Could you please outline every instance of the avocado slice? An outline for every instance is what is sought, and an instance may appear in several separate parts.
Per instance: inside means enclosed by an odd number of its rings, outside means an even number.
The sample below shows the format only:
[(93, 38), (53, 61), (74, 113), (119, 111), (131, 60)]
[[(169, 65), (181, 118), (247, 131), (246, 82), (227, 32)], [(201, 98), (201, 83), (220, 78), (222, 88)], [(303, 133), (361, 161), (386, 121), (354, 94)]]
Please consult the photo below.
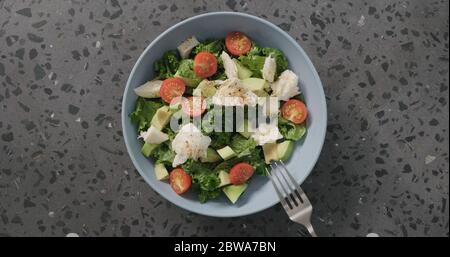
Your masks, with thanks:
[(137, 95), (146, 98), (159, 98), (160, 96), (160, 88), (162, 84), (162, 80), (151, 80), (136, 88), (134, 90)]
[(233, 59), (234, 63), (236, 64), (238, 73), (238, 77), (239, 79), (243, 79), (250, 78), (252, 74), (252, 72), (247, 68), (242, 65), (237, 59)]
[(268, 143), (262, 146), (265, 160), (266, 164), (271, 164), (269, 163), (273, 160), (279, 160), (278, 154), (277, 143)]
[(220, 180), (220, 183), (218, 187), (222, 187), (230, 184), (229, 174), (226, 171), (222, 170), (221, 170), (218, 175)]
[(176, 74), (173, 76), (182, 79), (186, 84), (186, 86), (193, 88), (195, 88), (201, 81), (201, 79), (199, 78), (192, 78), (182, 77), (177, 71)]
[(170, 120), (172, 113), (169, 108), (169, 106), (161, 106), (156, 112), (151, 121), (151, 125), (160, 130), (161, 130), (167, 125)]
[(181, 109), (181, 102), (180, 101), (173, 104), (169, 105), (169, 110), (175, 112)]
[(216, 92), (215, 82), (213, 81), (209, 81), (205, 79), (193, 90), (193, 96), (202, 96), (206, 98), (214, 96)]
[(242, 123), (240, 125), (239, 129), (236, 131), (239, 133), (243, 136), (248, 139), (253, 131), (251, 128), (251, 126), (250, 122), (246, 119), (244, 119)]
[(264, 90), (267, 86), (268, 88), (268, 84), (264, 79), (256, 78), (247, 78), (241, 80), (242, 85), (249, 90), (254, 91), (259, 91)]
[(232, 149), (231, 147), (227, 146), (225, 146), (225, 147), (218, 150), (217, 149), (218, 154), (223, 158), (221, 159), (228, 160), (236, 156), (236, 154)]
[(277, 147), (277, 151), (278, 157), (279, 159), (284, 161), (288, 160), (292, 153), (295, 145), (295, 142), (290, 140), (287, 140), (283, 142), (278, 144)]
[(247, 184), (243, 184), (239, 185), (229, 185), (225, 187), (222, 189), (225, 194), (232, 203), (234, 204), (246, 189), (247, 188)]
[(141, 153), (146, 157), (149, 157), (152, 153), (158, 146), (157, 144), (152, 144), (145, 142), (141, 149)]
[(155, 175), (158, 180), (164, 180), (168, 178), (169, 176), (169, 174), (167, 170), (164, 165), (165, 164), (160, 163), (156, 163), (154, 169), (155, 171)]
[(208, 163), (218, 162), (218, 161), (222, 160), (221, 156), (217, 153), (217, 151), (211, 148), (208, 148), (207, 150), (207, 154), (205, 158), (202, 158), (201, 156), (200, 160), (201, 162)]
[(301, 139), (305, 134), (307, 130), (306, 131), (306, 126), (303, 124), (299, 124), (301, 125), (295, 125), (295, 130), (293, 134), (292, 135), (292, 139), (297, 140)]
[(264, 90), (258, 90), (253, 92), (259, 97), (266, 97), (271, 96)]

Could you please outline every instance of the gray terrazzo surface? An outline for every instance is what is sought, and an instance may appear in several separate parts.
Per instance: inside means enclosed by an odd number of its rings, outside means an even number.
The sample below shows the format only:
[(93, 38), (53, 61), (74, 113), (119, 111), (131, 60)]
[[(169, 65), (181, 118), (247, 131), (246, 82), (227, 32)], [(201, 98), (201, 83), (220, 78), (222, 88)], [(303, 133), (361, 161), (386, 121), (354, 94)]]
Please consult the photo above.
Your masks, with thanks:
[(354, 1), (233, 1), (132, 1), (87, 1), (50, 1), (0, 0), (0, 236), (63, 236), (71, 232), (86, 236), (301, 236), (300, 226), (290, 222), (280, 205), (248, 217), (228, 219), (211, 218), (190, 213), (173, 205), (154, 192), (136, 172), (127, 154), (122, 135), (120, 122), (121, 98), (128, 75), (141, 52), (157, 35), (175, 23), (197, 14), (214, 11), (242, 11), (267, 19), (288, 32), (307, 52), (318, 70), (325, 88), (329, 110), (329, 123), (326, 141), (322, 154), (312, 174), (303, 185), (315, 208), (313, 223), (320, 236), (364, 236), (371, 232), (384, 236), (449, 236), (449, 112), (448, 108), (449, 63), (449, 20), (448, 1)]

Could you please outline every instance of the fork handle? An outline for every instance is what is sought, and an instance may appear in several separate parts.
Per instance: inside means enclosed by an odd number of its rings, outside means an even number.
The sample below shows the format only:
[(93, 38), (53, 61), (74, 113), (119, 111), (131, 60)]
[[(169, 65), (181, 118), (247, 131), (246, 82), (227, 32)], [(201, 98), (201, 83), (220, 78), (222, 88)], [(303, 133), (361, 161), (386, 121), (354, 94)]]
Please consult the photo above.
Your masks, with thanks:
[(305, 226), (310, 234), (312, 238), (313, 237), (317, 237), (317, 235), (314, 230), (311, 224), (309, 223), (310, 224), (306, 224)]

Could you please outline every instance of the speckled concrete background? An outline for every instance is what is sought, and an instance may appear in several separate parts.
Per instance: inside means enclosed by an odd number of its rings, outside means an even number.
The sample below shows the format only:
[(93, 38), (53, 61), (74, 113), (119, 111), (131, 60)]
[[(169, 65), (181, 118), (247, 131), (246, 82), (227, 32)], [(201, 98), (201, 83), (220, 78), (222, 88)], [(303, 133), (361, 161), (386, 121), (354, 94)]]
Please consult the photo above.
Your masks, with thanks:
[(322, 155), (313, 173), (303, 186), (315, 206), (313, 222), (320, 236), (364, 236), (371, 232), (384, 236), (449, 236), (449, 115), (448, 106), (449, 64), (449, 20), (448, 1), (354, 1), (191, 1), (124, 1), (52, 0), (32, 1), (0, 0), (0, 234), (6, 236), (63, 236), (71, 232), (84, 236), (244, 236), (301, 236), (300, 226), (290, 222), (280, 206), (244, 218), (220, 219), (201, 216), (179, 209), (156, 194), (137, 174), (126, 152), (120, 126), (121, 98), (128, 74), (141, 52), (158, 34), (179, 21), (197, 14), (219, 10), (248, 12), (264, 18), (280, 26), (296, 39), (310, 56), (323, 79), (329, 107), (329, 122), (327, 138)]

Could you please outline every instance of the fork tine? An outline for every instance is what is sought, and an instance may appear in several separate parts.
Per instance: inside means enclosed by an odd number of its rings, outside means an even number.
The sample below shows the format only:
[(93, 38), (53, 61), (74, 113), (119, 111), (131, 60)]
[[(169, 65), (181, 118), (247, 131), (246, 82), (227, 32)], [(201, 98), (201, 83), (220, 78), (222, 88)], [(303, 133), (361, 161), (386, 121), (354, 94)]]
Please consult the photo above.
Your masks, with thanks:
[(288, 197), (289, 193), (288, 189), (287, 191), (283, 184), (279, 178), (277, 174), (280, 172), (278, 168), (278, 167), (273, 168), (273, 165), (272, 167), (272, 175), (278, 183), (279, 187), (283, 191), (284, 195), (284, 197)]
[[(286, 182), (286, 183), (291, 190), (295, 189), (296, 185), (295, 181), (292, 180), (292, 178), (289, 173), (286, 169), (282, 164), (278, 164), (277, 162), (273, 163), (282, 171), (280, 172)], [(289, 179), (287, 179), (285, 173), (288, 173)]]
[(289, 178), (291, 182), (294, 186), (295, 187), (297, 187), (297, 183), (295, 179), (293, 177), (288, 171), (285, 166), (284, 162), (280, 160), (279, 162), (280, 164), (277, 163), (277, 165), (279, 165), (285, 172)]
[[(282, 204), (290, 219), (295, 222), (304, 225), (307, 229), (311, 236), (315, 237), (317, 236), (312, 226), (311, 222), (312, 206), (307, 197), (294, 178), (289, 172), (282, 161), (275, 161), (270, 164), (271, 172), (268, 173), (269, 177), (273, 184)], [(286, 196), (284, 198), (282, 190)], [(282, 185), (284, 181), (286, 185)], [(293, 199), (291, 202), (289, 198)], [(281, 180), (280, 175), (282, 178)]]
[[(285, 198), (279, 188), (280, 188), (280, 186), (285, 193), (284, 189), (281, 184), (277, 177), (275, 177), (275, 168), (270, 163), (271, 171), (272, 172), (268, 172), (268, 175), (274, 187), (276, 192), (279, 197), (282, 204), (286, 211), (290, 210), (292, 207), (287, 198)], [(277, 183), (277, 181), (280, 185), (279, 187)]]
[(280, 161), (280, 165), (279, 165), (285, 172), (282, 173), (287, 175), (289, 178), (294, 187), (294, 191), (298, 198), (299, 196), (300, 200), (303, 203), (309, 203), (309, 200), (304, 192), (298, 184), (294, 178), (286, 168), (284, 163), (281, 159)]
[[(276, 161), (275, 163), (275, 166), (277, 166), (279, 171), (280, 172), (278, 172), (283, 179), (288, 189), (288, 194), (292, 201), (294, 202), (295, 206), (299, 206), (302, 202), (301, 198), (298, 194), (297, 197), (300, 199), (296, 199), (295, 195), (294, 194), (295, 189), (295, 185), (296, 184), (292, 185), (292, 181), (291, 180), (291, 184), (286, 177), (280, 164), (279, 166)], [(294, 187), (293, 189), (292, 186)]]
[(298, 204), (295, 198), (292, 194), (292, 190), (286, 180), (283, 175), (283, 171), (281, 169), (277, 168), (277, 173), (276, 171), (275, 175), (278, 180), (279, 184), (283, 190), (283, 191), (285, 194), (286, 199), (290, 199), (290, 200), (292, 207), (293, 209), (295, 204), (295, 206), (298, 206)]

